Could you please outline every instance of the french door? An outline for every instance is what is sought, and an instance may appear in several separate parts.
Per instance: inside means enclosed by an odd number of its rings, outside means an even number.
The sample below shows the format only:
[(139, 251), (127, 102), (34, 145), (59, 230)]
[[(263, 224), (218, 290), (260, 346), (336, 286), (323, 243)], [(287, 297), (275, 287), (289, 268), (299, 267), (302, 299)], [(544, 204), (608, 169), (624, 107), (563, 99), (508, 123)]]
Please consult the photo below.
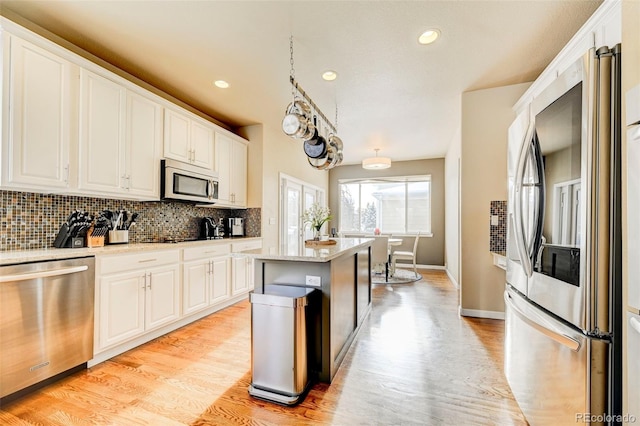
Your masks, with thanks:
[(296, 252), (304, 247), (304, 240), (313, 238), (313, 231), (304, 225), (302, 218), (303, 212), (314, 204), (318, 202), (324, 205), (324, 190), (289, 176), (281, 174), (281, 195), (280, 238), (281, 244), (288, 253)]

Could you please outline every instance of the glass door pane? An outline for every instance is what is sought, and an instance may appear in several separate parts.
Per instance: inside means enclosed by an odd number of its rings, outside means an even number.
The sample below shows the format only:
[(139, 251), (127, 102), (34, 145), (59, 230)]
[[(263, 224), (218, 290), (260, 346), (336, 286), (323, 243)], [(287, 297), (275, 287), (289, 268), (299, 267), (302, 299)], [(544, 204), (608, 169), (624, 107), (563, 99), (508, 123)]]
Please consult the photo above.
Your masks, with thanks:
[(282, 240), (285, 246), (286, 252), (296, 252), (301, 248), (302, 227), (301, 220), (302, 212), (301, 208), (302, 200), (302, 186), (288, 181), (284, 185), (283, 231), (284, 235)]
[[(317, 197), (316, 190), (304, 186), (304, 200), (303, 211), (309, 209), (313, 204), (317, 202)], [(313, 234), (313, 230), (309, 226), (305, 226), (303, 233), (303, 240), (313, 239), (314, 235)], [(328, 230), (323, 230), (326, 232)]]

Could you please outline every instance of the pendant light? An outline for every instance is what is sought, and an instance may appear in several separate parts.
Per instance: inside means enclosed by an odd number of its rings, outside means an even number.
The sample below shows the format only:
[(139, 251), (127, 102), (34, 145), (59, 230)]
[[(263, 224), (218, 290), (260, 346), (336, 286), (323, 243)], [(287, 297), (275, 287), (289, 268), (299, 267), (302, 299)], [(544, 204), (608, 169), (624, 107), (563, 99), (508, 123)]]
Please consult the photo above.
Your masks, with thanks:
[(367, 158), (362, 161), (362, 168), (369, 170), (378, 170), (385, 169), (391, 167), (391, 159), (388, 157), (379, 157), (378, 154), (379, 149), (377, 147), (375, 150), (376, 153), (376, 157)]

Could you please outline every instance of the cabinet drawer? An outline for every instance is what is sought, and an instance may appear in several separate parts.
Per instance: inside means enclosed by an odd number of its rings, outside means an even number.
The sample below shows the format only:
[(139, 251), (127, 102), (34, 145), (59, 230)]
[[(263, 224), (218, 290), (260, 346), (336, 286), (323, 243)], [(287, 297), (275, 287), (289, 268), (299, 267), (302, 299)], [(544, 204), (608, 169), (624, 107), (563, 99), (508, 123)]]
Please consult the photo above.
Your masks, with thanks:
[(187, 248), (183, 249), (183, 261), (188, 261), (196, 259), (223, 256), (230, 253), (231, 249), (231, 244), (222, 244), (202, 245), (195, 247)]
[(179, 262), (180, 256), (179, 250), (170, 250), (166, 251), (162, 251), (142, 252), (138, 253), (100, 256), (96, 257), (97, 269), (101, 275), (118, 272), (164, 265), (171, 263)]
[(252, 240), (254, 241), (236, 242), (232, 243), (232, 252), (240, 252), (250, 250), (258, 249), (262, 248), (262, 240)]

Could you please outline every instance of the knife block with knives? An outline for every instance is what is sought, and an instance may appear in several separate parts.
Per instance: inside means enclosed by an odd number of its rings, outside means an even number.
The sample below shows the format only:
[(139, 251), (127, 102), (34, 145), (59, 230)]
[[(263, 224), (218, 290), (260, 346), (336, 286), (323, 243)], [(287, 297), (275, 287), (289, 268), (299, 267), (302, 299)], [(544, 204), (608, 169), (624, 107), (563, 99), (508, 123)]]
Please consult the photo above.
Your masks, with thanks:
[(53, 245), (57, 248), (79, 248), (84, 247), (85, 238), (88, 229), (91, 225), (93, 221), (93, 217), (89, 213), (78, 210), (76, 210), (70, 214), (66, 222), (62, 224), (54, 241)]

